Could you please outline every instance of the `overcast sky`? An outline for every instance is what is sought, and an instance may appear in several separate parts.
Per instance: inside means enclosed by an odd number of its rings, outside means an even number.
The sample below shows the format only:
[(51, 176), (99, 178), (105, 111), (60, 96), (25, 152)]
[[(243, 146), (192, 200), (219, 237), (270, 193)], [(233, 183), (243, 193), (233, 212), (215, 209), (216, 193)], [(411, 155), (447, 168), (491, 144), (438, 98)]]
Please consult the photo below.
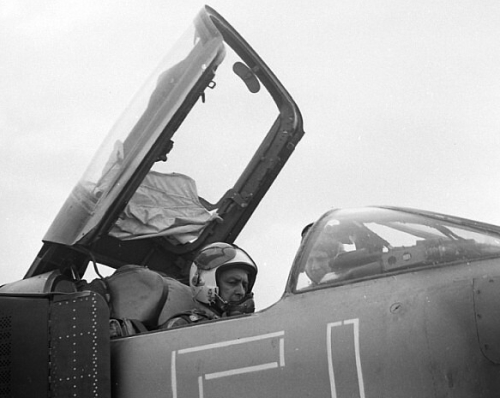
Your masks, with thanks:
[[(397, 205), (437, 211), (499, 224), (500, 164), (500, 3), (495, 1), (435, 0), (375, 0), (367, 1), (213, 0), (210, 4), (240, 32), (269, 65), (295, 99), (303, 114), (306, 134), (237, 242), (251, 253), (261, 268), (255, 289), (259, 308), (279, 300), (298, 244), (302, 227), (332, 207), (352, 207), (376, 204)], [(2, 0), (0, 7), (0, 156), (2, 160), (0, 202), (2, 262), (0, 269), (0, 284), (22, 278), (40, 248), (42, 237), (75, 183), (81, 176), (97, 147), (138, 88), (205, 3), (193, 0), (132, 1)]]

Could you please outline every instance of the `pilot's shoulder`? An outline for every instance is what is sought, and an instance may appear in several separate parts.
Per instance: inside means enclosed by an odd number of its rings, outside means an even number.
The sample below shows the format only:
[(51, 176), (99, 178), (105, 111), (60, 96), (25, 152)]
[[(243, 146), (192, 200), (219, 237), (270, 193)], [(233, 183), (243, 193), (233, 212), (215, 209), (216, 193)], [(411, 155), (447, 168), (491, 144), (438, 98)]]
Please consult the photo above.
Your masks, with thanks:
[(212, 319), (214, 319), (204, 312), (196, 309), (190, 311), (177, 314), (164, 323), (161, 327), (162, 329), (176, 327)]

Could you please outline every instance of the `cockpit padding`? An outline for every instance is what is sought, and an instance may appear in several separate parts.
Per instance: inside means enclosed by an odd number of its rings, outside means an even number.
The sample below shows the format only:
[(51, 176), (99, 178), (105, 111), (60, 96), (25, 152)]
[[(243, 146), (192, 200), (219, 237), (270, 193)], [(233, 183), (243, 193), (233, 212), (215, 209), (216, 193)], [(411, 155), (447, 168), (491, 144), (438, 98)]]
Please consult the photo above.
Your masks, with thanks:
[[(147, 330), (153, 330), (178, 313), (186, 312), (196, 308), (192, 296), (190, 287), (173, 278), (164, 276), (157, 272), (138, 265), (126, 265), (117, 270), (113, 275), (105, 278), (92, 280), (84, 289), (93, 291), (106, 298), (110, 309), (110, 318), (115, 320), (138, 322), (143, 323)], [(141, 332), (139, 327), (136, 332)]]
[(105, 297), (110, 309), (110, 318), (117, 319), (128, 319), (141, 322), (148, 330), (155, 329), (158, 325), (158, 319), (161, 311), (167, 299), (168, 293), (168, 287), (165, 283), (162, 275), (145, 267), (137, 265), (125, 265), (120, 268), (110, 276), (100, 279), (95, 279), (82, 288), (82, 290), (91, 290)]
[(175, 173), (166, 174), (150, 171), (129, 202), (110, 232), (111, 236), (124, 240), (140, 239), (152, 237), (165, 237), (175, 244), (182, 244), (196, 239), (208, 223), (218, 216), (209, 212), (199, 201), (195, 181), (186, 175)]
[(195, 304), (193, 300), (190, 287), (182, 283), (175, 279), (168, 277), (164, 277), (164, 281), (168, 286), (168, 296), (165, 304), (161, 312), (158, 320), (158, 324), (161, 325), (176, 314), (187, 312), (195, 308)]
[(166, 302), (168, 294), (168, 286), (165, 285), (163, 278), (160, 274), (145, 267), (134, 265), (121, 266), (113, 275), (105, 279), (110, 299), (109, 303), (110, 307), (110, 314), (111, 318), (125, 319), (134, 319), (140, 321), (149, 329), (156, 327), (158, 323), (158, 318), (161, 310)]

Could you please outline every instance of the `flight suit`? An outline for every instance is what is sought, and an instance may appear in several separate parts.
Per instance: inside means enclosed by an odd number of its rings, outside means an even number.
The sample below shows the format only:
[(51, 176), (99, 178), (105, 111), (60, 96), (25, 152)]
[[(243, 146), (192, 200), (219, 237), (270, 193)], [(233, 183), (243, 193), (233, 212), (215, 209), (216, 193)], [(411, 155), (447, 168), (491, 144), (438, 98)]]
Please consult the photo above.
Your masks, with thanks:
[(220, 317), (224, 316), (216, 312), (216, 310), (208, 307), (197, 302), (198, 307), (189, 311), (177, 314), (173, 317), (168, 320), (159, 327), (161, 329), (169, 329), (169, 328), (181, 326), (189, 324), (202, 322), (210, 320), (222, 318)]

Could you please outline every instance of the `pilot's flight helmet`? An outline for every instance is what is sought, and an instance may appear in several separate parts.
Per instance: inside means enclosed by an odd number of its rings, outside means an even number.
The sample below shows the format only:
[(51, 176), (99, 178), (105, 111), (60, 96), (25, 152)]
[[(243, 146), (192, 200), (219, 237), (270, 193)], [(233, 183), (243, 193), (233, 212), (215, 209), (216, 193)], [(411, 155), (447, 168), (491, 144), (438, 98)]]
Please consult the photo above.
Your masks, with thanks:
[(195, 257), (190, 270), (190, 277), (189, 281), (193, 296), (196, 300), (209, 305), (218, 302), (221, 298), (219, 297), (218, 276), (224, 269), (231, 268), (240, 268), (248, 271), (248, 288), (246, 295), (248, 296), (251, 292), (256, 279), (257, 271), (257, 266), (246, 252), (234, 245), (222, 242), (217, 242), (205, 246)]

